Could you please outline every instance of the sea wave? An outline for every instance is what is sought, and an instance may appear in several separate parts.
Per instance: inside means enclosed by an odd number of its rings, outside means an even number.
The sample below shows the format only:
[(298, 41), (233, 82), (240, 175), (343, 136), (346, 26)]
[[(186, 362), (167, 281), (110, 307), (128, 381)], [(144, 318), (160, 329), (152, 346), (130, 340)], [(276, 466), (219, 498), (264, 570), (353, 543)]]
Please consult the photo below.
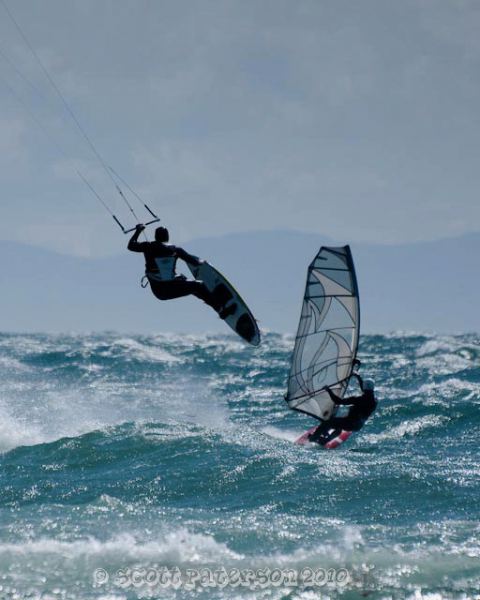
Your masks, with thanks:
[[(283, 399), (293, 337), (269, 333), (260, 348), (251, 349), (232, 336), (124, 335), (110, 333), (90, 335), (0, 335), (0, 597), (5, 598), (131, 599), (148, 595), (149, 589), (122, 590), (113, 585), (94, 587), (92, 576), (97, 567), (113, 572), (126, 566), (152, 566), (302, 569), (307, 566), (350, 570), (351, 588), (319, 590), (328, 598), (469, 598), (480, 590), (478, 511), (479, 479), (477, 430), (479, 425), (480, 373), (477, 335), (439, 336), (414, 333), (364, 336), (360, 345), (361, 371), (376, 380), (380, 406), (365, 427), (334, 452), (291, 443), (315, 421), (288, 409)], [(279, 587), (263, 591), (232, 587), (201, 592), (205, 598), (318, 598), (319, 589)], [(152, 597), (183, 597), (168, 590)]]
[[(437, 543), (427, 547), (421, 544), (390, 546), (365, 542), (363, 528), (338, 525), (335, 543), (318, 544), (314, 547), (298, 548), (291, 552), (241, 553), (232, 550), (227, 543), (218, 541), (212, 535), (198, 534), (183, 528), (165, 532), (152, 541), (147, 541), (140, 535), (124, 534), (104, 540), (92, 537), (67, 542), (45, 538), (14, 544), (0, 544), (0, 567), (8, 567), (8, 576), (3, 579), (3, 591), (21, 589), (27, 581), (42, 581), (60, 593), (68, 589), (70, 580), (78, 582), (74, 598), (98, 597), (99, 593), (122, 593), (122, 587), (115, 575), (119, 573), (128, 574), (132, 568), (139, 574), (149, 572), (175, 570), (180, 573), (185, 589), (157, 588), (145, 578), (137, 577), (137, 585), (128, 585), (127, 597), (158, 597), (160, 589), (163, 597), (192, 597), (187, 584), (189, 572), (224, 570), (228, 574), (236, 572), (254, 574), (244, 586), (235, 585), (219, 588), (197, 585), (195, 596), (219, 598), (249, 598), (254, 590), (257, 598), (285, 597), (305, 599), (310, 592), (327, 593), (330, 598), (364, 596), (382, 598), (403, 593), (403, 597), (422, 598), (436, 594), (437, 598), (461, 598), (477, 592), (480, 579), (478, 568), (479, 545), (466, 547), (458, 546), (447, 548)], [(347, 573), (346, 583), (336, 586), (334, 580), (329, 584), (326, 577), (316, 586), (302, 580), (307, 572), (317, 574), (335, 573), (341, 570)], [(254, 575), (276, 572), (288, 573), (287, 585), (272, 584), (261, 587)], [(443, 533), (456, 534), (458, 524), (443, 524)], [(99, 570), (104, 578), (95, 585)], [(459, 530), (472, 524), (462, 523)]]

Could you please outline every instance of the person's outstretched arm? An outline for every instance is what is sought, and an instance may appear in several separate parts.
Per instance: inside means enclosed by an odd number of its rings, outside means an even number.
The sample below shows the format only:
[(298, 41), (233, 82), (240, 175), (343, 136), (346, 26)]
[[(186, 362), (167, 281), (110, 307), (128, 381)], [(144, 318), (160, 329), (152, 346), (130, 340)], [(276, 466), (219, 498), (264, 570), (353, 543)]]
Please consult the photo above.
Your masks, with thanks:
[(358, 381), (359, 384), (362, 391), (364, 391), (363, 388), (363, 380), (359, 373), (353, 372), (352, 375), (352, 377), (355, 377)]
[(363, 396), (355, 397), (341, 398), (334, 393), (329, 387), (325, 388), (333, 402), (338, 405), (345, 405), (347, 406), (360, 404), (363, 399)]
[(143, 244), (138, 242), (138, 237), (146, 227), (140, 224), (136, 226), (135, 231), (130, 239), (127, 247), (129, 251), (136, 252), (143, 252)]
[(326, 390), (332, 400), (335, 404), (340, 404), (342, 403), (342, 399), (338, 396), (327, 386), (324, 389)]
[(196, 256), (192, 255), (187, 252), (182, 248), (178, 247), (175, 247), (175, 251), (178, 257), (188, 263), (190, 263), (194, 265), (194, 266), (198, 266), (202, 261)]

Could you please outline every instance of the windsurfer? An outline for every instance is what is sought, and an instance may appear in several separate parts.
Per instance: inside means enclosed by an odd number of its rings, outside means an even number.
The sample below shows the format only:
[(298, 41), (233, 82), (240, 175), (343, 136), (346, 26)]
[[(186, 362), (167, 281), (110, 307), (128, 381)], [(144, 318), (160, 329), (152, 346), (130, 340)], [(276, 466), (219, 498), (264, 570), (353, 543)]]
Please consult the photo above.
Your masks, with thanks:
[(377, 406), (377, 400), (374, 393), (374, 382), (371, 378), (363, 380), (356, 372), (354, 375), (359, 381), (362, 392), (361, 396), (353, 396), (345, 398), (341, 398), (334, 393), (328, 386), (324, 388), (328, 393), (333, 402), (337, 405), (351, 406), (346, 417), (333, 417), (323, 423), (316, 428), (314, 432), (310, 434), (309, 441), (322, 443), (322, 438), (328, 431), (332, 429), (348, 431), (359, 431), (375, 410)]

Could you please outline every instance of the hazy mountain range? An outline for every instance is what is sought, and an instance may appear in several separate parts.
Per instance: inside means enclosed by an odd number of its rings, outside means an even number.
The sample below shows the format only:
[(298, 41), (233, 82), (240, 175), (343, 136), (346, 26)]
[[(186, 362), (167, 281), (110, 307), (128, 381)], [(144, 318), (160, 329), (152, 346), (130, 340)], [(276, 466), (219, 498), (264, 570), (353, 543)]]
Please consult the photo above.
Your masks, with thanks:
[[(161, 303), (138, 284), (143, 272), (143, 257), (126, 251), (112, 258), (88, 259), (65, 255), (13, 242), (0, 242), (0, 275), (2, 287), (0, 331), (77, 331), (112, 330), (135, 332), (175, 331), (180, 332), (229, 331), (210, 309), (194, 298)], [(352, 244), (352, 250), (356, 266), (361, 298), (362, 332), (386, 332), (396, 330), (439, 331), (480, 331), (480, 284), (477, 279), (480, 251), (480, 234), (473, 234), (453, 239), (404, 245)], [(186, 249), (208, 260), (228, 277), (250, 306), (263, 328), (282, 332), (294, 332), (297, 325), (308, 265), (321, 244), (334, 245), (339, 243), (324, 236), (290, 231), (239, 234), (196, 240), (185, 245)]]

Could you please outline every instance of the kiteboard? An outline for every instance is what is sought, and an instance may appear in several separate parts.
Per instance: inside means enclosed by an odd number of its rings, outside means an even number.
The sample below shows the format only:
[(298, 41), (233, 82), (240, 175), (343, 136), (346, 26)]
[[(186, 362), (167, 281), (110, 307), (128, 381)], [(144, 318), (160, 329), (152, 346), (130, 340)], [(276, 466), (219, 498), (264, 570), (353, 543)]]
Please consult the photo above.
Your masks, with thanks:
[(217, 311), (219, 314), (226, 309), (232, 307), (236, 307), (224, 320), (229, 326), (234, 331), (247, 342), (254, 346), (259, 346), (261, 339), (260, 332), (256, 320), (246, 304), (234, 287), (222, 274), (206, 261), (202, 261), (198, 264), (190, 263), (186, 261), (189, 269), (195, 279), (202, 282), (216, 298), (222, 306), (222, 310)]
[[(352, 435), (351, 431), (332, 429), (325, 433), (318, 441), (312, 442), (321, 446), (327, 449), (335, 449), (348, 439)], [(316, 426), (308, 430), (294, 442), (299, 445), (305, 445), (310, 442), (309, 437), (315, 430), (318, 427)]]

